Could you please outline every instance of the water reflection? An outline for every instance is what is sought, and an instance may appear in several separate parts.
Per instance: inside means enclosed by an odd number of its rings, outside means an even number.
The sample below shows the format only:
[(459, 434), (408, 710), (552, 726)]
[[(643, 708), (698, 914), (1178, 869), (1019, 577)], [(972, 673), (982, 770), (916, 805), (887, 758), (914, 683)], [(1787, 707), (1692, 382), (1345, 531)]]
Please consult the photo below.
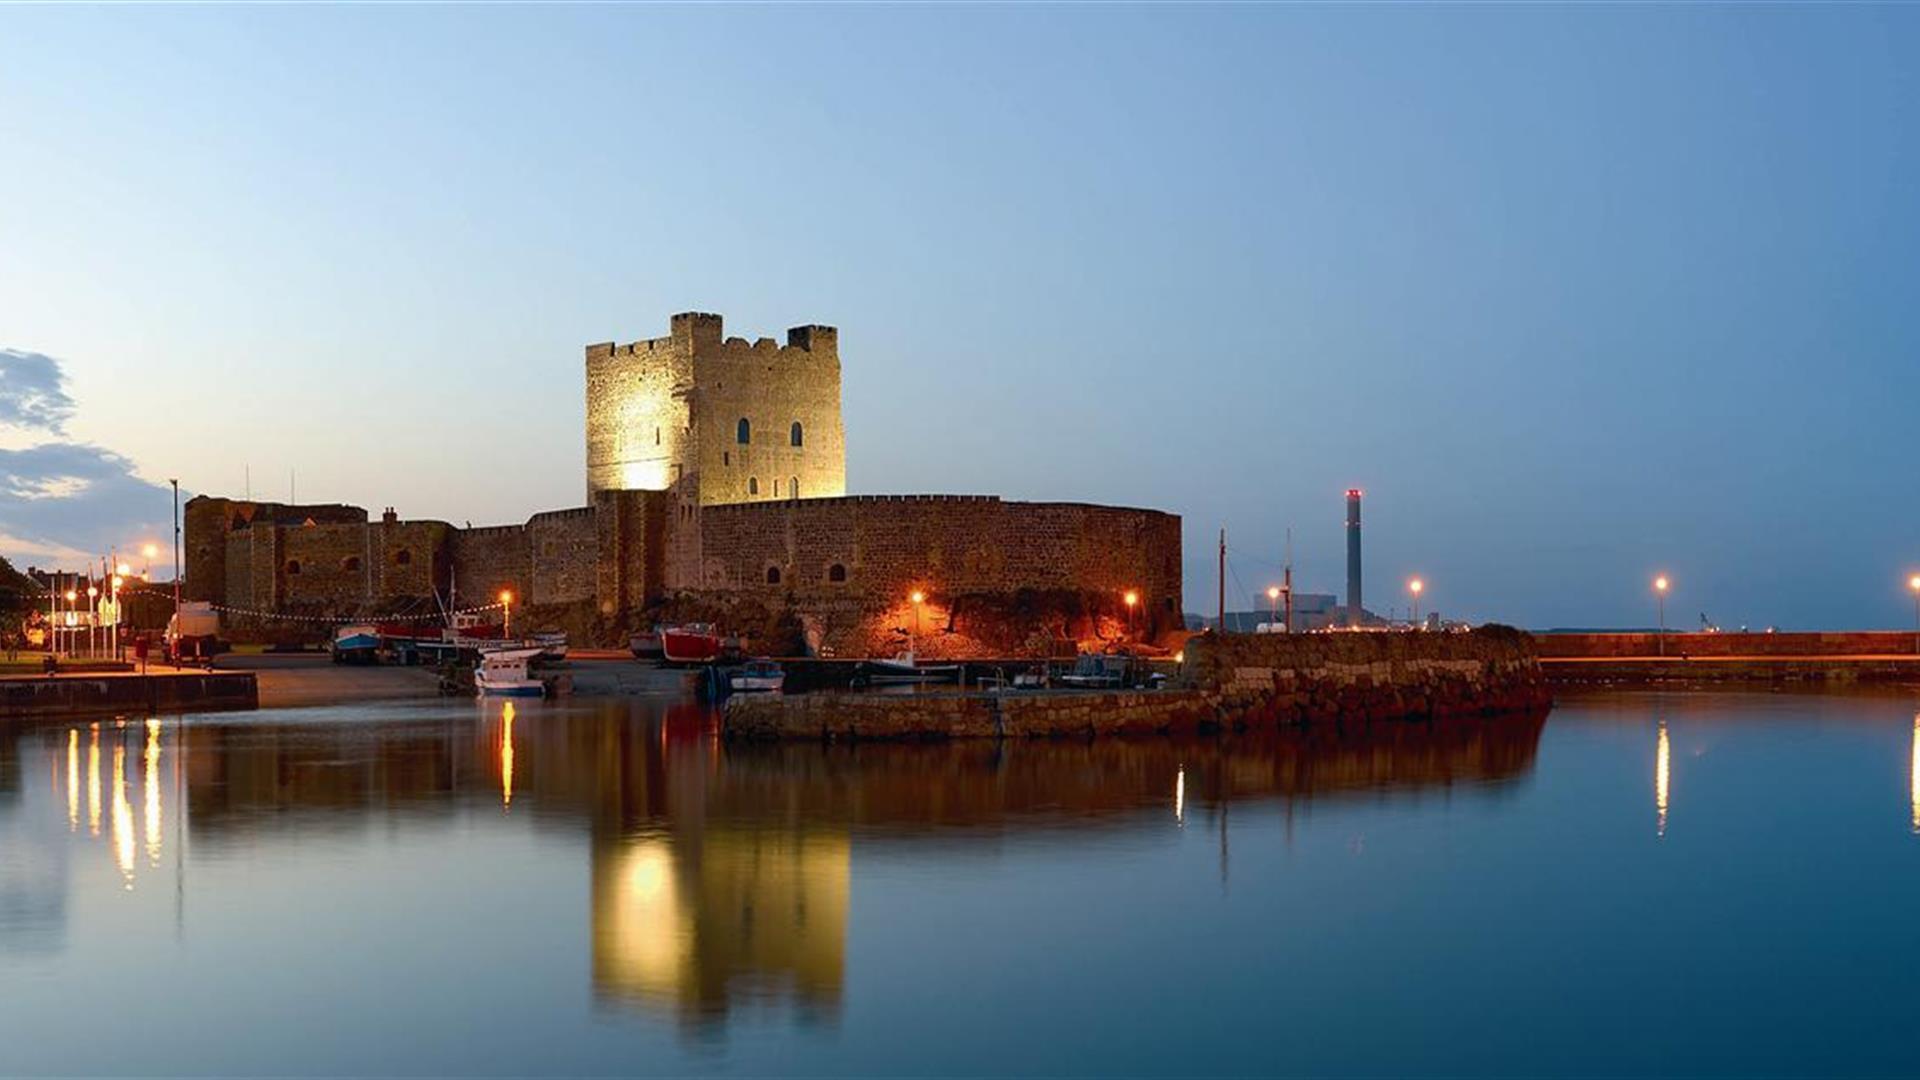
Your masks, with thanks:
[(1910, 827), (1915, 834), (1920, 834), (1920, 712), (1914, 716), (1912, 743), (1910, 754)]
[(1666, 831), (1670, 788), (1670, 743), (1666, 721), (1660, 720), (1658, 727), (1655, 774), (1656, 834), (1663, 837)]
[[(855, 860), (900, 844), (992, 845), (1015, 829), (1036, 844), (1073, 844), (1085, 828), (1178, 828), (1197, 807), (1218, 816), (1223, 844), (1228, 805), (1420, 793), (1463, 785), (1496, 791), (1533, 768), (1544, 717), (1288, 733), (1258, 738), (944, 745), (729, 745), (717, 740), (713, 714), (694, 705), (486, 703), (479, 708), (436, 704), (379, 716), (344, 709), (288, 720), (274, 717), (89, 726), (86, 787), (92, 836), (109, 816), (106, 844), (62, 839), (99, 851), (121, 890), (159, 867), (171, 841), (176, 894), (197, 862), (268, 851), (297, 852), (315, 835), (353, 843), (370, 832), (391, 835), (454, 818), (496, 830), (534, 830), (579, 836), (589, 879), (586, 952), (594, 997), (604, 1005), (706, 1026), (744, 1005), (784, 1007), (804, 1021), (834, 1022), (841, 1013)], [(79, 730), (63, 727), (0, 734), (0, 744), (39, 746), (50, 812), (78, 829)], [(140, 784), (141, 816), (136, 822), (129, 784)]]

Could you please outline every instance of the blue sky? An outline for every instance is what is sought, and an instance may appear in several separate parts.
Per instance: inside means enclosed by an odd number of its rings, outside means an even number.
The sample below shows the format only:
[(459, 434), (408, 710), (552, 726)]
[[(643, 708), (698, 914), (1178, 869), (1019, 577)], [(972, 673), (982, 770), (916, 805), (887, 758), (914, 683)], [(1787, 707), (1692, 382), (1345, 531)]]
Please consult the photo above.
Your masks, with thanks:
[(748, 338), (816, 320), (841, 327), (851, 486), (856, 492), (955, 491), (1149, 505), (1185, 516), (1188, 609), (1212, 607), (1214, 530), (1226, 524), (1243, 586), (1261, 588), (1292, 524), (1300, 587), (1333, 591), (1342, 579), (1341, 490), (1367, 488), (1370, 606), (1386, 607), (1412, 572), (1431, 582), (1424, 607), (1535, 626), (1649, 623), (1652, 573), (1673, 574), (1675, 624), (1910, 625), (1905, 575), (1920, 566), (1914, 451), (1920, 10), (1869, 6), (1321, 6), (1269, 7), (583, 7), (5, 8), (0, 25), (0, 349), (57, 361), (70, 412), (0, 420), (0, 549), (26, 563), (165, 529), (167, 476), (199, 491), (285, 496), (292, 469), (302, 496), (481, 524), (583, 500), (582, 345), (663, 334), (670, 312), (713, 309)]

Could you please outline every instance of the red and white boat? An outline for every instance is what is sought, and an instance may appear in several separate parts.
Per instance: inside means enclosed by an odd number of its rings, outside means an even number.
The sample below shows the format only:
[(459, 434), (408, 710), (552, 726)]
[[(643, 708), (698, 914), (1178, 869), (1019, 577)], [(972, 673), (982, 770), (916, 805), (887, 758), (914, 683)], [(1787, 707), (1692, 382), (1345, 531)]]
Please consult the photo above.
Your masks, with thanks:
[(662, 656), (667, 663), (705, 665), (720, 659), (725, 641), (711, 623), (689, 623), (660, 628), (660, 641)]

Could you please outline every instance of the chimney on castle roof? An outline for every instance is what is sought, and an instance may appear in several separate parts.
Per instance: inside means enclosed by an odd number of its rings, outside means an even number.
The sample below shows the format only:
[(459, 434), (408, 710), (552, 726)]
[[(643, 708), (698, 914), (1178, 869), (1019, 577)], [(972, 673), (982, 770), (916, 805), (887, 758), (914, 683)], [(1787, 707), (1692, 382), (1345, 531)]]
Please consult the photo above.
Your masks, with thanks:
[(383, 524), (396, 524), (398, 520), (396, 509), (390, 506), (383, 511), (382, 518)]
[(837, 352), (837, 329), (830, 326), (811, 324), (789, 328), (787, 338), (788, 347), (796, 347), (810, 352), (817, 351)]

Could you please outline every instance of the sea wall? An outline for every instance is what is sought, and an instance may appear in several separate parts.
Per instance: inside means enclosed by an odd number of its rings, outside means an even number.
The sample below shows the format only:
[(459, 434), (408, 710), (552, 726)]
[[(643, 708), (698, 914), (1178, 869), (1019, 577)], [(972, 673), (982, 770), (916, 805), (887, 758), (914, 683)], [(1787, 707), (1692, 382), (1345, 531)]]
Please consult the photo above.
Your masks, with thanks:
[(726, 706), (724, 730), (728, 737), (746, 739), (896, 740), (967, 738), (1084, 737), (1133, 734), (1176, 734), (1214, 730), (1256, 731), (1303, 725), (1439, 719), (1545, 709), (1552, 700), (1528, 635), (1503, 627), (1459, 634), (1203, 635), (1188, 640), (1178, 686), (1155, 691), (938, 693), (907, 695), (831, 693), (734, 697)]
[(254, 674), (247, 672), (96, 676), (75, 675), (41, 678), (12, 678), (0, 680), (0, 718), (31, 718), (61, 716), (130, 714), (143, 716), (163, 712), (204, 711), (258, 708), (258, 690)]
[(1810, 657), (1915, 655), (1917, 638), (1913, 631), (1857, 631), (1849, 632), (1796, 632), (1774, 633), (1729, 632), (1711, 633), (1562, 633), (1534, 635), (1539, 656), (1543, 658), (1641, 658), (1659, 655), (1697, 657)]

